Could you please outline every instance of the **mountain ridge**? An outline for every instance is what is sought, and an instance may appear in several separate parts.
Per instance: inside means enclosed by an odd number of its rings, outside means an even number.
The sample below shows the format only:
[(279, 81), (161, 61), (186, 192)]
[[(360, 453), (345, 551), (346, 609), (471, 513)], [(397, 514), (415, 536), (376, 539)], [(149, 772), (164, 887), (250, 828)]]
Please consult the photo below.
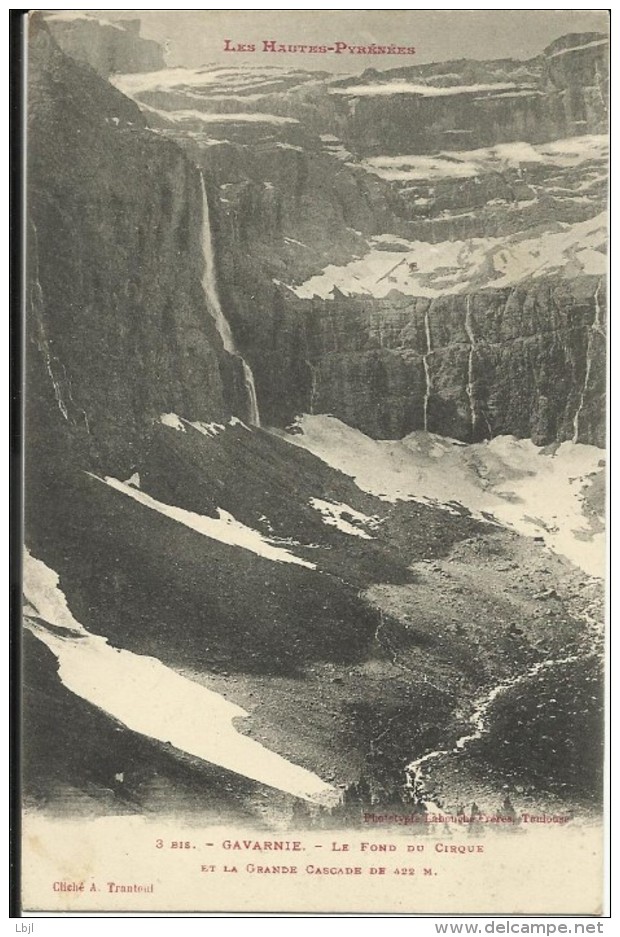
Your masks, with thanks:
[[(251, 714), (244, 731), (343, 792), (341, 813), (303, 817), (305, 822), (342, 822), (373, 802), (412, 804), (405, 768), (443, 747), (429, 788), (439, 801), (455, 805), (472, 791), (491, 809), (508, 783), (518, 805), (565, 805), (596, 812), (601, 795), (601, 700), (592, 683), (599, 656), (600, 581), (559, 556), (563, 536), (599, 543), (603, 462), (594, 446), (604, 443), (605, 291), (599, 217), (605, 198), (605, 144), (594, 106), (583, 133), (559, 137), (556, 148), (518, 140), (476, 149), (452, 145), (449, 154), (398, 152), (395, 179), (391, 152), (368, 155), (375, 144), (350, 124), (354, 152), (328, 128), (347, 128), (348, 103), (311, 86), (294, 95), (288, 78), (245, 111), (234, 110), (258, 77), (241, 70), (193, 70), (191, 87), (174, 70), (115, 76), (114, 84), (133, 88), (138, 103), (63, 52), (42, 23), (30, 36), (29, 252), (27, 266), (26, 537), (31, 556), (56, 579), (71, 615), (99, 642), (148, 658), (225, 696)], [(293, 822), (298, 807), (146, 735), (133, 747), (133, 735), (86, 698), (73, 699), (36, 631), (79, 656), (79, 639), (39, 613), (27, 643), (31, 714), (72, 712), (82, 732), (102, 731), (107, 750), (88, 740), (92, 769), (76, 757), (72, 724), (56, 726), (53, 758), (45, 731), (31, 727), (29, 796), (43, 809), (56, 810), (74, 796), (74, 775), (89, 788), (89, 811), (100, 812), (158, 810), (178, 797), (183, 811), (204, 811), (204, 791), (214, 790), (218, 805), (255, 822)], [(415, 490), (390, 498), (312, 449), (312, 420), (344, 420), (372, 462), (403, 467)], [(571, 510), (531, 517), (532, 488), (567, 465)], [(564, 760), (542, 743), (550, 728), (534, 707), (561, 698), (554, 729), (568, 755)], [(454, 748), (481, 707), (488, 700), (488, 733), (466, 752)], [(270, 432), (250, 423), (245, 360), (255, 375), (261, 422)], [(454, 467), (453, 496), (423, 485), (441, 478), (441, 459)], [(514, 742), (514, 759), (492, 751), (499, 725)], [(518, 716), (511, 718), (509, 693), (491, 706), (505, 682), (518, 694)], [(586, 49), (583, 68), (594, 81), (599, 54)], [(579, 741), (585, 733), (593, 756), (583, 768)], [(371, 263), (370, 282), (352, 264)], [(501, 432), (533, 441), (494, 439)], [(536, 742), (535, 765), (523, 755)], [(513, 274), (525, 255), (525, 275)]]

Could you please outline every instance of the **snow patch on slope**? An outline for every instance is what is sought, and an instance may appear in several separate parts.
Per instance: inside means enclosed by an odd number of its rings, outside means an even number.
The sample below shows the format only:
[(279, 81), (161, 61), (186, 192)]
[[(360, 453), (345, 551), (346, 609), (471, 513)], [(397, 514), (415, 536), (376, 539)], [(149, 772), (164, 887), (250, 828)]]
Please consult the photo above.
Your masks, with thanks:
[(186, 432), (183, 422), (177, 414), (173, 413), (165, 413), (160, 415), (160, 423), (177, 431)]
[(24, 614), (28, 616), (35, 615), (44, 619), (59, 628), (67, 629), (77, 635), (83, 636), (89, 634), (86, 630), (74, 617), (69, 608), (65, 595), (59, 588), (59, 578), (57, 573), (38, 560), (32, 557), (29, 551), (25, 549), (23, 554)]
[(310, 505), (320, 512), (325, 524), (335, 527), (346, 534), (368, 540), (374, 538), (358, 525), (364, 525), (371, 528), (377, 528), (378, 520), (354, 509), (345, 503), (328, 501), (317, 498), (310, 498)]
[[(131, 730), (253, 780), (309, 801), (333, 805), (340, 799), (337, 791), (313, 773), (290, 762), (248, 737), (238, 733), (233, 724), (235, 719), (247, 717), (247, 712), (218, 694), (182, 676), (155, 659), (111, 647), (104, 637), (92, 634), (73, 618), (55, 572), (25, 550), (24, 563), (25, 625), (58, 658), (60, 682), (69, 690), (118, 720)], [(74, 634), (62, 637), (53, 631), (54, 627), (69, 627)]]
[(268, 560), (302, 566), (311, 569), (316, 569), (316, 565), (301, 558), (280, 547), (275, 547), (257, 531), (236, 520), (234, 516), (223, 510), (218, 508), (218, 518), (213, 518), (162, 502), (145, 493), (109, 476), (102, 479), (91, 473), (87, 473), (93, 478), (132, 498), (150, 509), (158, 512), (205, 536), (225, 544), (242, 548)]
[(439, 506), (460, 504), (479, 517), (490, 518), (524, 535), (541, 537), (552, 550), (568, 558), (590, 575), (603, 576), (605, 562), (603, 517), (586, 514), (584, 495), (596, 475), (602, 471), (603, 451), (593, 446), (565, 442), (553, 449), (537, 447), (531, 441), (505, 436), (481, 443), (469, 445), (425, 432), (415, 432), (401, 440), (388, 441), (374, 440), (333, 417), (304, 415), (298, 423), (303, 432), (298, 434), (277, 433), (284, 439), (313, 453), (329, 465), (352, 477), (360, 489), (387, 501), (410, 500)]
[(220, 432), (225, 430), (225, 426), (216, 422), (207, 423), (203, 421), (188, 421), (189, 425), (205, 436), (212, 437), (219, 435)]
[(366, 96), (402, 94), (410, 94), (425, 97), (444, 97), (463, 94), (479, 94), (483, 92), (518, 90), (534, 91), (533, 86), (520, 86), (513, 83), (501, 83), (446, 86), (442, 87), (413, 83), (402, 80), (396, 81), (339, 87), (329, 89), (330, 94), (346, 95), (355, 97), (360, 96)]
[[(306, 77), (297, 70), (287, 71), (286, 67), (273, 66), (258, 68), (241, 66), (230, 68), (214, 66), (203, 66), (195, 68), (187, 68), (179, 66), (152, 72), (115, 74), (109, 80), (120, 90), (130, 96), (146, 92), (181, 91), (192, 97), (204, 99), (204, 95), (192, 94), (188, 89), (204, 87), (206, 91), (213, 89), (219, 91), (226, 87), (237, 91), (267, 85), (273, 81), (297, 75), (301, 78)], [(222, 84), (223, 78), (227, 84)]]
[(607, 45), (608, 45), (608, 39), (599, 39), (601, 40), (596, 40), (583, 44), (559, 50), (548, 55), (548, 57), (553, 58), (585, 49)]
[[(226, 425), (217, 422), (195, 421), (191, 421), (172, 413), (161, 414), (159, 421), (161, 424), (180, 432), (186, 432), (186, 426), (190, 426), (196, 430), (204, 436), (213, 437), (218, 435), (226, 430)], [(246, 425), (240, 418), (233, 416), (228, 420), (228, 426), (240, 426), (249, 432), (252, 432), (251, 428)]]
[(363, 160), (360, 165), (367, 171), (389, 181), (410, 180), (429, 180), (445, 178), (469, 178), (504, 168), (519, 168), (523, 165), (534, 164), (544, 164), (561, 168), (570, 168), (591, 160), (603, 160), (607, 158), (609, 143), (607, 135), (584, 135), (536, 145), (520, 141), (500, 144), (490, 147), (467, 151), (447, 151), (434, 155), (419, 155), (377, 156)]
[(181, 109), (168, 111), (140, 104), (141, 108), (146, 111), (155, 113), (172, 124), (203, 123), (266, 123), (278, 125), (299, 123), (298, 119), (260, 112), (245, 112), (225, 113), (211, 112), (189, 109)]
[(604, 276), (606, 272), (606, 256), (601, 249), (606, 245), (607, 229), (606, 213), (601, 213), (593, 218), (573, 224), (557, 224), (556, 229), (534, 237), (524, 237), (523, 233), (503, 238), (474, 238), (463, 241), (445, 241), (433, 244), (425, 241), (409, 241), (409, 250), (389, 251), (373, 248), (361, 258), (357, 258), (342, 266), (328, 265), (323, 271), (297, 286), (289, 286), (298, 297), (332, 299), (335, 287), (343, 294), (353, 295), (364, 293), (380, 298), (395, 290), (405, 295), (429, 297), (465, 292), (474, 285), (478, 288), (502, 289), (532, 277), (537, 278), (559, 270), (568, 278), (584, 275)]

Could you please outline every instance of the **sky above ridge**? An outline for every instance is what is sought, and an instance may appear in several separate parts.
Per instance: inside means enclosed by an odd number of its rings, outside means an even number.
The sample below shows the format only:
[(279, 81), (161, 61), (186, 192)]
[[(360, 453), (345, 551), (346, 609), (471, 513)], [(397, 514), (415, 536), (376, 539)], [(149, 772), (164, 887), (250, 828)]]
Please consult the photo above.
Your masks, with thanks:
[[(209, 63), (236, 65), (280, 65), (345, 73), (362, 71), (368, 67), (390, 68), (463, 58), (482, 59), (510, 58), (525, 59), (538, 55), (554, 39), (571, 32), (609, 32), (609, 19), (606, 11), (570, 10), (394, 10), (390, 11), (370, 10), (303, 11), (287, 10), (206, 11), (202, 10), (152, 10), (116, 11), (86, 11), (116, 21), (125, 18), (142, 20), (141, 36), (157, 40), (165, 46), (167, 64), (192, 67)], [(414, 55), (362, 55), (345, 52), (323, 54), (262, 52), (263, 40), (274, 40), (278, 43), (334, 46), (339, 41), (351, 46), (388, 45), (415, 47)], [(256, 53), (223, 51), (226, 38), (234, 45), (255, 43)]]

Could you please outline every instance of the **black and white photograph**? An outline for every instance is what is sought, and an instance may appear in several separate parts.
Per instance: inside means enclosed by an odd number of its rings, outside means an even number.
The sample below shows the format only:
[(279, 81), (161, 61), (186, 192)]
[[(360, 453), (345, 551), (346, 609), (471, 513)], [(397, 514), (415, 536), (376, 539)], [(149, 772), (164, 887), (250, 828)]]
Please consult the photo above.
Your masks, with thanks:
[(27, 14), (25, 76), (24, 498), (22, 683), (22, 903), (24, 912), (259, 912), (601, 915), (604, 897), (606, 477), (609, 130), (609, 12), (605, 10), (507, 10), (387, 11), (54, 10)]

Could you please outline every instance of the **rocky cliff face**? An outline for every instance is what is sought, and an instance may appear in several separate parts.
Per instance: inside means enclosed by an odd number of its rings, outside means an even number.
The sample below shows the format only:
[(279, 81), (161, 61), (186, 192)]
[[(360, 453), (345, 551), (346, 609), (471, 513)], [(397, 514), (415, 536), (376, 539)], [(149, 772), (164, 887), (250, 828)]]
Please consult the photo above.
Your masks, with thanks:
[[(167, 111), (221, 114), (244, 113), (269, 114), (299, 121), (312, 135), (331, 134), (358, 156), (393, 155), (472, 149), (504, 142), (521, 141), (537, 143), (578, 134), (607, 132), (609, 77), (609, 42), (602, 33), (569, 34), (553, 42), (540, 56), (527, 61), (503, 60), (482, 62), (467, 60), (404, 67), (383, 72), (368, 68), (361, 76), (335, 80), (322, 73), (264, 67), (251, 69), (256, 81), (248, 80), (248, 69), (239, 69), (242, 79), (231, 78), (231, 69), (222, 72), (221, 81), (206, 69), (180, 75), (177, 87), (156, 82), (123, 83), (123, 87), (149, 107)], [(192, 97), (185, 96), (191, 86)]]
[(552, 43), (540, 57), (525, 63), (510, 61), (482, 63), (454, 62), (443, 65), (406, 68), (380, 75), (372, 72), (355, 81), (336, 83), (330, 91), (337, 100), (339, 120), (347, 145), (366, 155), (416, 153), (469, 149), (518, 140), (537, 143), (574, 134), (606, 132), (609, 71), (608, 61), (609, 47), (604, 36), (597, 34), (572, 34)]
[(105, 78), (113, 73), (140, 72), (164, 68), (163, 51), (159, 43), (139, 37), (140, 21), (136, 19), (114, 23), (80, 11), (67, 11), (47, 14), (46, 22), (53, 36), (64, 51), (78, 61), (88, 64)]
[[(260, 349), (266, 373), (278, 369), (278, 386), (269, 394), (265, 380), (264, 409), (277, 423), (292, 421), (296, 412), (329, 413), (377, 438), (399, 438), (418, 428), (469, 441), (510, 433), (540, 443), (577, 437), (604, 446), (604, 433), (600, 415), (604, 410), (604, 336), (595, 307), (604, 308), (604, 284), (594, 277), (561, 286), (551, 278), (507, 289), (411, 300), (399, 294), (377, 299), (337, 294), (331, 299), (288, 300), (273, 315), (271, 340)], [(283, 393), (285, 386), (296, 386), (297, 396), (292, 398)]]
[(31, 65), (29, 75), (29, 225), (27, 354), (29, 426), (33, 447), (38, 439), (47, 453), (72, 444), (78, 457), (126, 470), (161, 414), (175, 409), (198, 418), (225, 418), (234, 410), (240, 378), (238, 362), (223, 351), (201, 283), (204, 265), (201, 243), (202, 205), (199, 173), (175, 145), (149, 132), (137, 107), (87, 68), (83, 68), (62, 54), (43, 25), (31, 26)]
[(564, 135), (575, 133), (607, 133), (609, 89), (609, 46), (606, 38), (596, 33), (563, 36), (551, 44), (545, 51), (542, 73), (543, 89), (549, 100), (548, 113), (559, 114)]
[(540, 443), (568, 439), (604, 444), (604, 363), (605, 253), (607, 42), (603, 35), (564, 36), (531, 62), (463, 62), (404, 68), (383, 74), (370, 70), (357, 79), (325, 80), (323, 76), (273, 69), (180, 71), (177, 82), (157, 76), (120, 76), (115, 83), (139, 102), (150, 125), (185, 148), (215, 183), (222, 211), (218, 219), (222, 290), (231, 320), (254, 369), (265, 420), (284, 425), (301, 412), (329, 412), (375, 436), (388, 439), (421, 427), (469, 441), (505, 432), (531, 437)]
[[(459, 62), (400, 69), (334, 81), (323, 74), (277, 69), (200, 69), (115, 76), (114, 84), (138, 103), (148, 129), (121, 125), (109, 124), (115, 161), (121, 142), (142, 140), (138, 163), (158, 161), (148, 172), (150, 195), (132, 184), (140, 216), (154, 197), (150, 180), (175, 179), (163, 193), (163, 217), (170, 216), (175, 290), (171, 327), (186, 336), (190, 318), (204, 343), (198, 371), (170, 364), (176, 398), (162, 409), (217, 416), (223, 406), (244, 414), (235, 362), (216, 356), (197, 285), (199, 213), (195, 174), (179, 153), (179, 146), (208, 179), (219, 289), (236, 343), (253, 368), (264, 422), (287, 425), (301, 412), (329, 412), (381, 439), (423, 428), (469, 441), (508, 432), (544, 443), (567, 439), (604, 444), (605, 256), (607, 41), (603, 35), (564, 36), (531, 62)], [(148, 272), (142, 303), (157, 280)], [(136, 278), (135, 263), (127, 261), (126, 279)], [(152, 219), (161, 217), (162, 203), (153, 201)], [(219, 360), (218, 378), (206, 363)]]
[[(418, 441), (383, 447), (342, 426), (333, 447), (366, 469), (377, 488), (354, 481), (355, 469), (290, 444), (312, 438), (307, 419), (289, 435), (248, 428), (230, 414), (248, 417), (247, 375), (236, 349), (253, 365), (263, 421), (287, 426), (300, 412), (329, 412), (379, 438), (423, 428), (469, 441), (503, 433), (553, 440), (603, 441), (605, 290), (605, 139), (600, 135), (424, 154), (351, 152), (329, 123), (317, 131), (324, 103), (334, 121), (338, 109), (324, 77), (203, 69), (171, 75), (133, 74), (114, 80), (142, 106), (63, 53), (35, 17), (30, 35), (27, 303), (27, 537), (32, 559), (47, 566), (28, 598), (29, 627), (46, 643), (91, 641), (67, 627), (67, 615), (111, 644), (192, 674), (253, 713), (246, 733), (369, 804), (411, 804), (404, 766), (439, 748), (456, 754), (461, 777), (445, 784), (456, 805), (475, 795), (487, 812), (510, 783), (527, 797), (516, 805), (595, 802), (600, 788), (600, 704), (593, 694), (595, 584), (514, 530), (591, 540), (601, 534), (602, 481), (597, 453), (571, 461), (563, 479), (580, 509), (539, 519), (532, 493), (540, 472), (547, 492), (558, 483), (557, 460), (525, 443), (474, 448), (420, 434), (421, 459), (412, 456)], [(35, 644), (26, 645), (28, 784), (36, 806), (72, 801), (82, 787), (114, 814), (194, 803), (229, 804), (266, 823), (265, 792), (168, 743), (169, 735), (126, 733), (88, 695), (81, 701), (58, 681), (55, 660)], [(464, 768), (458, 743), (481, 698), (537, 676), (537, 689), (516, 708), (507, 694), (498, 725), (514, 737), (517, 762), (474, 748)], [(517, 501), (522, 525), (508, 532), (488, 514)], [(557, 735), (562, 758), (546, 744), (550, 732)], [(555, 673), (568, 660), (576, 664), (566, 678)], [(413, 484), (401, 501), (400, 473)], [(529, 496), (514, 482), (526, 478)]]

